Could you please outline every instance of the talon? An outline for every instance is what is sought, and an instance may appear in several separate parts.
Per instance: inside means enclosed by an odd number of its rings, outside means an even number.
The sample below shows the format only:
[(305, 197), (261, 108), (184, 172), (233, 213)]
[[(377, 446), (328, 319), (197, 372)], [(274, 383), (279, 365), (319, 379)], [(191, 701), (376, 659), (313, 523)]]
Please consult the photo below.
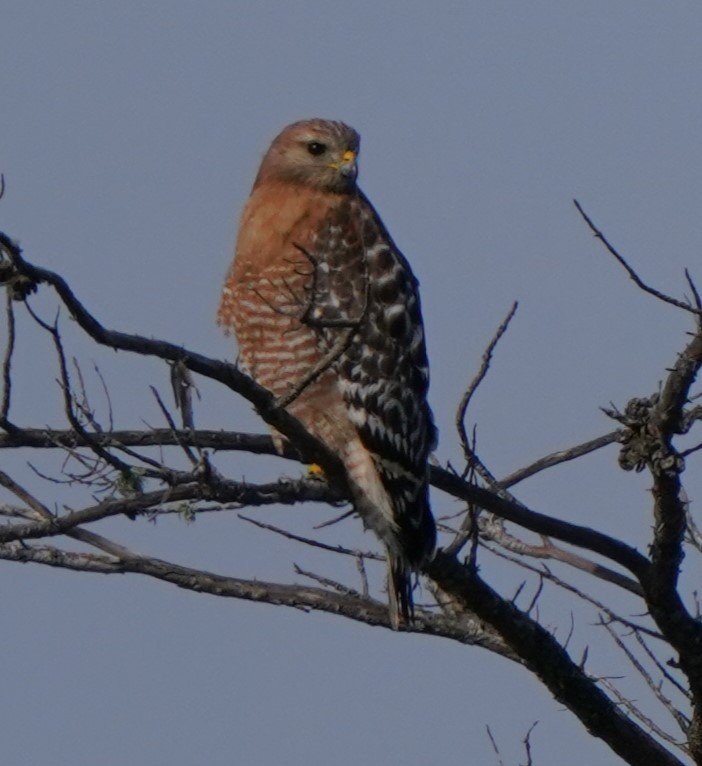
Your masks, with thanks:
[(325, 475), (322, 467), (315, 463), (308, 465), (307, 471), (309, 478), (313, 478), (324, 479)]

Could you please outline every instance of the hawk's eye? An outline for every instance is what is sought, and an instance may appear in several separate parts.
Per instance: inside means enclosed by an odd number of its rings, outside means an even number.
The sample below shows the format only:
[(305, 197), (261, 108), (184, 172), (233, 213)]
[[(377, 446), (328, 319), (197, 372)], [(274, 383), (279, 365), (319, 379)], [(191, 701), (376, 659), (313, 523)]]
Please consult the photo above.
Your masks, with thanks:
[(325, 153), (327, 149), (326, 144), (320, 142), (314, 141), (310, 141), (307, 145), (307, 149), (310, 154), (314, 156), (319, 156)]

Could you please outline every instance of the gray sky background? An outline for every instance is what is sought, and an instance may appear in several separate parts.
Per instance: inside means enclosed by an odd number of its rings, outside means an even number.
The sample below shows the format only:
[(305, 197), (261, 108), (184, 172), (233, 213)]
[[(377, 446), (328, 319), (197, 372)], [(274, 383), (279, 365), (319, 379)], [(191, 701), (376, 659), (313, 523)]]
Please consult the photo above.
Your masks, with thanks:
[[(0, 206), (0, 228), (21, 242), (29, 259), (63, 273), (87, 306), (109, 327), (167, 339), (216, 357), (232, 358), (234, 348), (213, 323), (221, 282), (230, 259), (237, 219), (268, 141), (289, 121), (314, 116), (343, 119), (362, 132), (361, 183), (421, 280), (433, 375), (431, 397), (441, 431), (438, 459), (460, 462), (452, 423), (459, 396), (478, 367), (483, 348), (515, 298), (521, 307), (472, 410), (483, 458), (499, 477), (548, 452), (592, 438), (613, 428), (598, 408), (652, 392), (684, 342), (689, 319), (639, 292), (589, 234), (570, 202), (575, 196), (648, 282), (682, 296), (686, 266), (702, 284), (702, 180), (699, 145), (702, 128), (702, 8), (692, 2), (368, 2), (67, 2), (5, 0), (0, 7), (0, 163), (8, 188)], [(497, 763), (484, 728), (489, 723), (507, 764), (520, 762), (522, 738), (535, 719), (540, 722), (532, 737), (535, 763), (606, 765), (617, 760), (524, 671), (481, 650), (373, 629), (325, 616), (200, 596), (131, 577), (107, 578), (1, 564), (4, 667), (0, 709), (3, 763), (13, 764), (289, 764)], [(103, 524), (100, 529), (141, 551), (237, 576), (291, 580), (293, 561), (354, 583), (354, 565), (300, 550), (223, 514), (188, 525), (176, 520)], [(524, 483), (517, 494), (537, 509), (646, 544), (650, 527), (646, 476), (621, 473), (612, 448)], [(110, 384), (118, 424), (162, 423), (147, 386), (169, 387), (163, 366), (92, 348), (63, 320), (71, 351), (99, 364)], [(19, 423), (62, 425), (50, 343), (22, 317), (14, 414)], [(196, 422), (203, 427), (263, 431), (247, 404), (204, 382)], [(591, 643), (590, 671), (620, 676), (623, 660), (595, 628), (592, 609), (577, 614), (573, 655)], [(217, 462), (230, 476), (264, 480), (301, 470), (293, 465), (238, 456)], [(305, 533), (330, 514), (325, 508), (271, 510), (261, 516)], [(570, 602), (556, 594), (541, 620), (563, 637), (569, 629)], [(482, 555), (483, 574), (509, 594), (522, 578)], [(326, 539), (375, 546), (356, 521), (325, 531)], [(12, 463), (47, 503), (60, 496)], [(687, 475), (694, 510), (702, 488), (699, 476)], [(49, 318), (57, 304), (43, 295), (35, 304)], [(448, 513), (457, 506), (436, 494), (435, 513)], [(691, 591), (700, 576), (699, 568), (685, 580)], [(614, 595), (624, 612), (633, 605)]]

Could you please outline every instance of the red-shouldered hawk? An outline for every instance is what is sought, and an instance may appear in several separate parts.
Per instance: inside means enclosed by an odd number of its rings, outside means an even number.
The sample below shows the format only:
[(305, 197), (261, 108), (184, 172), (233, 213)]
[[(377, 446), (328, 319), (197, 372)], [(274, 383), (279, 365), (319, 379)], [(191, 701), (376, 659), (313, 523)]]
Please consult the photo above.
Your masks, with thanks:
[(400, 613), (409, 621), (413, 611), (411, 577), (434, 552), (436, 532), (428, 501), (427, 460), (437, 437), (427, 398), (429, 376), (417, 280), (377, 214), (356, 184), (359, 134), (341, 122), (314, 119), (291, 124), (278, 135), (265, 155), (241, 219), (234, 261), (226, 277), (217, 321), (237, 336), (241, 366), (262, 385), (287, 402), (286, 409), (341, 458), (354, 485), (355, 508), (388, 549), (390, 606), (394, 626)]

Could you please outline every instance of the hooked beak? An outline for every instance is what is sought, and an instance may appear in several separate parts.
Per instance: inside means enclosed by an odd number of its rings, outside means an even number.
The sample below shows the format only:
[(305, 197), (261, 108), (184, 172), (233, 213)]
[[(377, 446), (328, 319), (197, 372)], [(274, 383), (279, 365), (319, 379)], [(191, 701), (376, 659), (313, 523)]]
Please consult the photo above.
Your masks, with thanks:
[(343, 154), (340, 162), (331, 163), (330, 166), (338, 171), (342, 176), (354, 179), (356, 178), (358, 170), (356, 158), (356, 153), (350, 150), (346, 150)]

